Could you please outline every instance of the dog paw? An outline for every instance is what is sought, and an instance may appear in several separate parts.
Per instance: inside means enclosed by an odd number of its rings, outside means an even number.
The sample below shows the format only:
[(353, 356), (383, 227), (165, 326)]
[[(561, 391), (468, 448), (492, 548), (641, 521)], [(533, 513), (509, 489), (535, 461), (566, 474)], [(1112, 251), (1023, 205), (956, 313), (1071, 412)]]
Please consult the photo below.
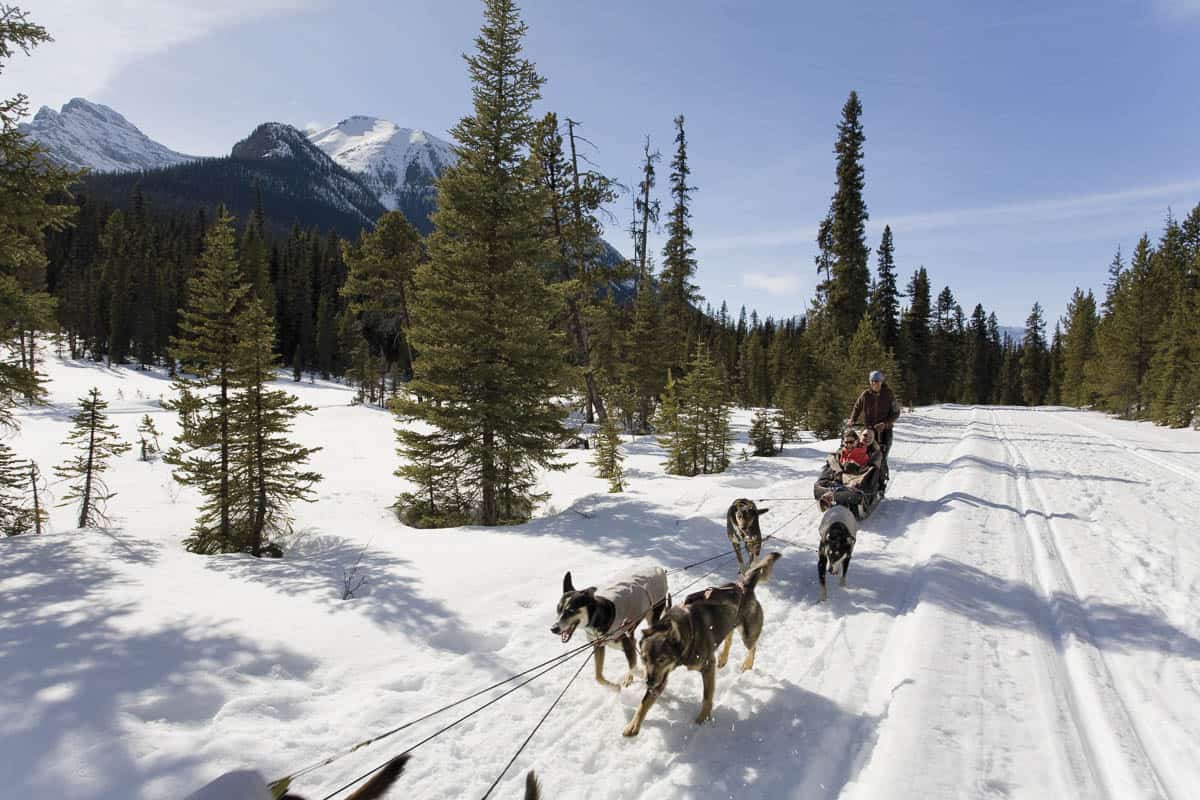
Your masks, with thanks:
[(621, 687), (627, 687), (631, 686), (634, 681), (634, 675), (632, 671), (626, 673), (621, 682)]
[(711, 713), (706, 711), (702, 711), (694, 720), (696, 724), (702, 724), (712, 719)]
[(747, 658), (741, 666), (741, 671), (743, 672), (752, 671), (754, 664), (753, 658)]
[(635, 722), (630, 722), (623, 730), (622, 735), (626, 737), (633, 737), (638, 735), (640, 731), (640, 726), (636, 725)]

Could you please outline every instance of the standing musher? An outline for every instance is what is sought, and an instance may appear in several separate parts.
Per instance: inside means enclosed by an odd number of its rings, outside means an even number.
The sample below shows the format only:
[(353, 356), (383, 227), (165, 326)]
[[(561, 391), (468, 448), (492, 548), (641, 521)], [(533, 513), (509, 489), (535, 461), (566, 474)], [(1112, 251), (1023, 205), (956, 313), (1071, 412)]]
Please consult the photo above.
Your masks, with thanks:
[(889, 479), (888, 454), (893, 440), (893, 425), (900, 413), (900, 408), (890, 388), (885, 381), (885, 374), (876, 370), (870, 373), (868, 388), (862, 392), (856, 401), (849, 419), (849, 424), (852, 428), (861, 416), (864, 425), (876, 431), (878, 443), (882, 451), (882, 489)]

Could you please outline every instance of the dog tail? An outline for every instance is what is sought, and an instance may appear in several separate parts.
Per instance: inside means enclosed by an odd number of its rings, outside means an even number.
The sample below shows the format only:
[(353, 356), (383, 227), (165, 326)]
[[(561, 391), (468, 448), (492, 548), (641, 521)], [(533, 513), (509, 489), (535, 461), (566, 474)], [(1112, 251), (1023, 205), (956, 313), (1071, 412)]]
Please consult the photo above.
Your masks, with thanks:
[(745, 577), (745, 585), (748, 591), (752, 592), (760, 581), (766, 581), (769, 577), (773, 569), (774, 563), (780, 558), (782, 554), (776, 551), (763, 556), (752, 564), (747, 571)]
[(524, 800), (540, 800), (541, 796), (541, 787), (533, 769), (527, 773), (526, 779)]
[(386, 794), (401, 775), (411, 755), (403, 754), (393, 759), (362, 786), (346, 798), (346, 800), (376, 800)]

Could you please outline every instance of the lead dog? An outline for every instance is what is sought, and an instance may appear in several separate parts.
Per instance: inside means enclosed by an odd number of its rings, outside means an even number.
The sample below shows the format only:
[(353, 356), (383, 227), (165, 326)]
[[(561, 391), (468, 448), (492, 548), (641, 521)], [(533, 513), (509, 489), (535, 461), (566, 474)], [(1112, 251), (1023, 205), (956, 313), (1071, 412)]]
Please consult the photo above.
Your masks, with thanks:
[[(668, 605), (666, 574), (662, 568), (655, 567), (638, 572), (602, 591), (593, 586), (580, 590), (575, 590), (569, 570), (564, 576), (561, 596), (557, 607), (558, 621), (549, 629), (567, 643), (578, 626), (583, 625), (588, 636), (594, 645), (595, 678), (598, 683), (619, 689), (632, 683), (637, 660), (637, 651), (633, 634), (642, 618), (653, 625)], [(629, 668), (619, 685), (603, 677), (605, 645), (622, 648)], [(606, 642), (597, 640), (612, 634)]]
[[(739, 572), (745, 574), (746, 562), (753, 563), (761, 553), (762, 537), (759, 521), (760, 516), (767, 513), (769, 509), (758, 509), (752, 500), (740, 498), (732, 503), (727, 512), (727, 534), (739, 564)], [(747, 556), (744, 562), (741, 550), (742, 545), (746, 548)]]
[(827, 601), (826, 573), (841, 575), (840, 586), (845, 587), (848, 569), (856, 539), (858, 521), (852, 511), (844, 506), (836, 505), (825, 512), (820, 525), (820, 541), (818, 551), (818, 572), (820, 588), (820, 600)]
[[(757, 584), (768, 577), (780, 553), (773, 552), (750, 565), (744, 577), (738, 582), (708, 589), (689, 596), (683, 605), (668, 608), (662, 619), (643, 632), (641, 655), (646, 672), (647, 690), (632, 720), (623, 731), (624, 736), (637, 736), (646, 715), (665, 687), (670, 673), (679, 666), (702, 673), (703, 698), (700, 712), (695, 721), (699, 724), (711, 718), (716, 670), (726, 664), (734, 631), (739, 629), (748, 652), (742, 666), (743, 671), (753, 668), (757, 644), (764, 622), (763, 612), (755, 594)], [(719, 659), (716, 652), (723, 639), (724, 647)]]

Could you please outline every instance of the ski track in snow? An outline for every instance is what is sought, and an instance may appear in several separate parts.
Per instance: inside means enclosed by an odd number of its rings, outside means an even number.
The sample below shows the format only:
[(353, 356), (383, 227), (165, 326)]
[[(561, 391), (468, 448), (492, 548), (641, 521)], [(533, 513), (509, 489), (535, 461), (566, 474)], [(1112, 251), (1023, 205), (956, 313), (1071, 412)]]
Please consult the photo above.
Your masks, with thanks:
[[(547, 798), (1080, 798), (1185, 798), (1200, 779), (1194, 751), (1200, 736), (1200, 553), (1194, 505), (1200, 436), (1070, 410), (944, 406), (916, 409), (898, 424), (889, 497), (861, 529), (844, 588), (831, 578), (828, 603), (818, 603), (815, 556), (817, 513), (809, 488), (831, 443), (791, 443), (779, 458), (736, 461), (726, 474), (685, 479), (661, 474), (662, 452), (648, 437), (625, 444), (628, 492), (610, 496), (580, 451), (566, 453), (571, 469), (544, 477), (551, 500), (543, 516), (516, 528), (419, 532), (399, 526), (387, 508), (398, 491), (390, 414), (346, 405), (351, 392), (334, 384), (282, 384), (320, 410), (297, 424), (297, 439), (323, 448), (313, 466), (325, 475), (318, 504), (296, 507), (297, 530), (280, 562), (237, 556), (198, 558), (181, 549), (198, 498), (171, 485), (166, 467), (122, 456), (110, 475), (122, 527), (109, 532), (65, 530), (70, 510), (53, 508), (54, 533), (0, 541), (0, 783), (15, 796), (95, 800), (180, 797), (227, 769), (251, 766), (276, 779), (569, 649), (548, 632), (563, 573), (570, 568), (578, 585), (594, 585), (646, 562), (674, 569), (726, 551), (724, 512), (734, 497), (766, 498), (765, 549), (785, 554), (759, 595), (767, 619), (754, 670), (742, 674), (740, 640), (717, 678), (713, 723), (696, 727), (701, 678), (678, 669), (635, 740), (619, 735), (642, 695), (640, 683), (619, 692), (597, 686), (587, 665), (492, 795), (520, 798), (524, 772), (536, 768)], [(580, 665), (583, 653), (415, 750), (397, 797), (481, 797)], [(156, 405), (168, 385), (161, 374), (51, 360), (51, 405), (21, 413), (23, 429), (9, 444), (46, 471), (61, 460), (71, 405), (91, 384), (100, 386), (127, 441), (143, 413), (153, 414), (168, 441), (176, 421)], [(292, 789), (314, 799), (325, 794), (499, 695), (497, 689), (303, 776)], [(736, 576), (732, 556), (669, 575), (675, 597)], [(343, 575), (359, 558), (367, 582), (352, 600), (342, 601)], [(609, 649), (604, 672), (612, 679), (625, 667), (619, 651)], [(737, 411), (734, 420), (743, 444), (751, 412)]]

